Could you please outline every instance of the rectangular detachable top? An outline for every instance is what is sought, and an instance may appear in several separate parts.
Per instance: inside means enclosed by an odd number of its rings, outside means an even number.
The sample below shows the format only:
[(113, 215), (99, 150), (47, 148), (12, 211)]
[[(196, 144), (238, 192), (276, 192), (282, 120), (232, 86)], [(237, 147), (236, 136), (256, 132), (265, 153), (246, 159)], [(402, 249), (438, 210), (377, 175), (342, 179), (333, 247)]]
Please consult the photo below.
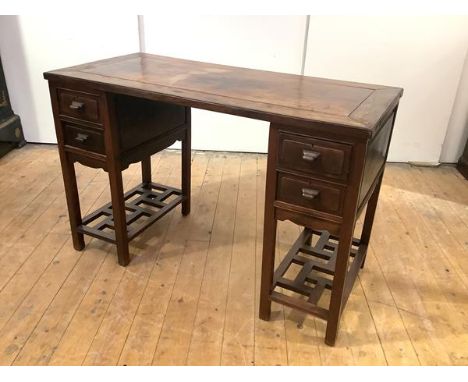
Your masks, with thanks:
[(381, 118), (389, 112), (397, 103), (403, 92), (401, 88), (342, 81), (205, 63), (142, 53), (136, 53), (43, 73), (45, 78), (51, 80), (55, 79), (82, 80), (92, 83), (101, 90), (144, 97), (204, 109), (286, 124), (291, 121), (316, 122), (350, 127), (372, 135)]

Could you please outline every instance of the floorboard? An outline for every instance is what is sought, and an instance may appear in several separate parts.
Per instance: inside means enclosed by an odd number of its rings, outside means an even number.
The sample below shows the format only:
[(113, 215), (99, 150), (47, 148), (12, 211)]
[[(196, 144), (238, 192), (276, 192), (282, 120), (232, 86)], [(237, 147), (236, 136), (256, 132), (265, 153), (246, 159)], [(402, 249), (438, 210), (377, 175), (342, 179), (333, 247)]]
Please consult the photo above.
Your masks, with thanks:
[[(365, 268), (360, 273), (342, 317), (340, 333), (335, 347), (326, 346), (323, 341), (326, 326), (323, 321), (274, 303), (271, 322), (257, 319), (262, 243), (266, 158), (264, 154), (192, 152), (192, 213), (182, 218), (179, 206), (131, 243), (132, 262), (126, 269), (117, 265), (115, 247), (99, 240), (86, 238), (87, 248), (81, 252), (74, 251), (71, 242), (57, 150), (53, 145), (29, 145), (13, 151), (0, 159), (0, 353), (0, 365), (348, 365), (468, 365), (468, 238), (468, 182), (451, 166), (423, 168), (402, 164), (387, 165)], [(76, 165), (83, 213), (105, 204), (110, 197), (106, 172)], [(180, 152), (167, 150), (152, 157), (153, 180), (180, 187)], [(278, 224), (277, 263), (298, 235), (300, 228), (289, 222)], [(136, 163), (123, 173), (126, 190), (140, 181), (140, 168)]]

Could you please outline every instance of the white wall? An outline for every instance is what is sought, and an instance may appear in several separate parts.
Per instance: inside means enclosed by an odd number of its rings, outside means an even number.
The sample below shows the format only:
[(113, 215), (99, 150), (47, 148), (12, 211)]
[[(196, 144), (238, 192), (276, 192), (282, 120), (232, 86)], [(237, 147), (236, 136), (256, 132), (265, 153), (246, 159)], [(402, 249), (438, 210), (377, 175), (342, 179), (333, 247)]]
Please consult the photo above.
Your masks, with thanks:
[[(144, 15), (144, 22), (146, 51), (150, 53), (229, 65), (299, 74), (301, 69), (306, 16), (192, 16)], [(196, 149), (238, 151), (267, 152), (268, 126), (267, 122), (199, 110), (192, 110), (192, 146)]]
[(390, 161), (405, 161), (438, 162), (439, 160), (468, 45), (468, 17), (439, 16), (435, 17), (359, 17), (353, 16), (339, 17), (311, 16), (305, 74), (308, 75), (403, 87), (405, 91), (400, 104), (389, 156)]
[[(401, 17), (311, 16), (305, 74), (309, 75), (398, 86), (406, 88), (401, 102), (389, 158), (394, 161), (411, 161), (432, 162), (457, 160), (467, 135), (468, 101), (468, 63), (465, 59), (468, 45), (468, 16)], [(65, 16), (52, 22), (49, 17), (0, 16), (0, 50), (14, 110), (21, 116), (27, 141), (35, 142), (56, 142), (47, 85), (42, 75), (44, 71), (140, 50), (136, 15), (104, 17), (99, 15), (90, 17)], [(144, 15), (146, 52), (203, 61), (300, 74), (305, 29), (306, 16), (187, 16), (167, 15)], [(198, 110), (193, 110), (193, 148), (200, 149), (265, 152), (267, 147), (268, 123)], [(464, 61), (466, 70), (461, 78)]]
[(47, 82), (43, 78), (44, 71), (60, 68), (118, 55), (139, 51), (137, 16), (114, 16), (106, 18), (101, 15), (84, 17), (71, 15), (51, 18), (44, 16), (0, 16), (0, 48), (5, 74), (14, 111), (21, 116), (26, 141), (52, 143), (56, 141)]
[(442, 150), (440, 162), (457, 163), (462, 154), (468, 138), (468, 50), (467, 52), (465, 62), (457, 93), (448, 126)]

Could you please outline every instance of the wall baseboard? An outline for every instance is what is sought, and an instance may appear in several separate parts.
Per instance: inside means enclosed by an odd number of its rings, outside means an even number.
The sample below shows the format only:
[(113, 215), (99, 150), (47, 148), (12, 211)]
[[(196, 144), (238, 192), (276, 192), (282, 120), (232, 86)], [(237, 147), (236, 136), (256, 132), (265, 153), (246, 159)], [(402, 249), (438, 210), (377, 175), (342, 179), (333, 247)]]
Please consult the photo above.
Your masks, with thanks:
[(407, 162), (407, 163), (413, 166), (422, 167), (437, 167), (441, 165), (441, 163), (439, 162), (425, 162), (411, 161)]

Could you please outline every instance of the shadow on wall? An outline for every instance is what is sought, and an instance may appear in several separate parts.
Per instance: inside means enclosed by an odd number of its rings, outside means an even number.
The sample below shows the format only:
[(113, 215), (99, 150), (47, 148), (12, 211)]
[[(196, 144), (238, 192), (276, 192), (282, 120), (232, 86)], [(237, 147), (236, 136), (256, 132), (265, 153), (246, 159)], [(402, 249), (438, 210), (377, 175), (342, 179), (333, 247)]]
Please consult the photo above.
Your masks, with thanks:
[(27, 63), (27, 58), (24, 53), (25, 52), (20, 23), (19, 16), (0, 16), (0, 54), (2, 59), (7, 86), (9, 90), (12, 107), (15, 113), (20, 116), (22, 123), (26, 141), (29, 141), (29, 136), (38, 136), (39, 128), (37, 120), (33, 117), (36, 115), (36, 106), (33, 98), (31, 82), (28, 72)]
[(468, 138), (468, 48), (465, 59), (454, 103), (449, 121), (447, 130), (442, 149), (440, 160), (441, 163), (456, 163), (462, 154)]

